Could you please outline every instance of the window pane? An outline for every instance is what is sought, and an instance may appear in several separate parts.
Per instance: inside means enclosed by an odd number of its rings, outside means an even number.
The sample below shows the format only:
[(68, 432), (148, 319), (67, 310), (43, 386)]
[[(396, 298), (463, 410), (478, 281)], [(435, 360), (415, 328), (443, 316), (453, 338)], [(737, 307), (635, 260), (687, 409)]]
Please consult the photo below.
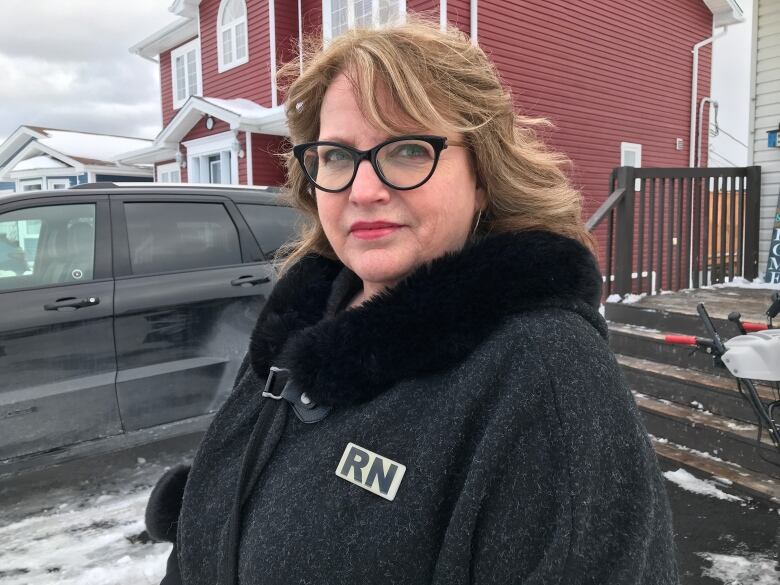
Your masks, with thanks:
[(333, 38), (348, 30), (348, 0), (331, 0), (331, 32)]
[(196, 55), (194, 50), (187, 53), (187, 69), (188, 95), (197, 95), (197, 78)]
[(240, 60), (246, 57), (247, 52), (246, 39), (246, 23), (247, 22), (243, 21), (235, 27), (236, 49), (236, 59)]
[(223, 63), (228, 64), (232, 63), (233, 59), (232, 40), (232, 30), (228, 29), (223, 31), (222, 35), (222, 39)]
[(355, 0), (354, 4), (355, 18), (355, 23), (357, 27), (370, 27), (372, 24), (372, 0)]
[(42, 190), (42, 184), (30, 184), (26, 185), (23, 185), (23, 191), (31, 191)]
[(131, 263), (133, 274), (144, 274), (183, 270), (190, 270), (241, 263), (240, 245), (236, 229), (223, 205), (198, 203), (126, 203), (125, 208), (130, 248)]
[(297, 211), (291, 208), (280, 206), (248, 204), (239, 204), (239, 209), (249, 225), (262, 251), (269, 257), (274, 255), (279, 247), (293, 236), (295, 225), (300, 217)]
[(238, 19), (246, 16), (246, 8), (244, 0), (225, 0), (226, 3), (223, 10), (222, 20), (220, 24), (223, 26), (228, 26)]
[(400, 10), (399, 0), (379, 0), (379, 25), (394, 24), (399, 20)]
[(85, 282), (93, 278), (95, 245), (94, 238), (95, 208), (94, 204), (37, 207), (15, 211), (0, 215), (0, 290), (65, 283)]
[(186, 90), (185, 75), (186, 77), (184, 56), (178, 56), (175, 60), (176, 88), (176, 96), (177, 102), (186, 99)]

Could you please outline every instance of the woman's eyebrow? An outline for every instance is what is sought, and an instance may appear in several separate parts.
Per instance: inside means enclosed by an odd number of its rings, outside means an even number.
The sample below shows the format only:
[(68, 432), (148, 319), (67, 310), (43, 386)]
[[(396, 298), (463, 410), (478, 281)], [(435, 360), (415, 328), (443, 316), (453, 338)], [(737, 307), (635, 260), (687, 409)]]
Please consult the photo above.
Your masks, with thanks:
[(352, 140), (340, 135), (325, 135), (324, 137), (320, 136), (317, 141), (337, 142), (345, 145), (354, 146), (355, 142)]

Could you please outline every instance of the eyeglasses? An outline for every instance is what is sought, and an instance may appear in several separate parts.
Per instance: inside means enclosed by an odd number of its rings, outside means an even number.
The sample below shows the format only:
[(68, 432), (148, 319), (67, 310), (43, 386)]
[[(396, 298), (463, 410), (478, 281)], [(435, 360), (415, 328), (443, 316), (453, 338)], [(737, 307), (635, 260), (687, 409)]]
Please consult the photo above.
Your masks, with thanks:
[[(323, 191), (333, 193), (341, 192), (351, 186), (356, 176), (359, 164), (364, 160), (368, 160), (379, 178), (385, 185), (398, 190), (409, 190), (417, 188), (429, 180), (435, 170), (441, 153), (448, 146), (447, 137), (424, 135), (411, 135), (393, 138), (364, 151), (335, 142), (325, 141), (300, 144), (293, 147), (293, 154), (300, 164), (308, 180), (317, 188)], [(464, 145), (450, 142), (451, 147)]]

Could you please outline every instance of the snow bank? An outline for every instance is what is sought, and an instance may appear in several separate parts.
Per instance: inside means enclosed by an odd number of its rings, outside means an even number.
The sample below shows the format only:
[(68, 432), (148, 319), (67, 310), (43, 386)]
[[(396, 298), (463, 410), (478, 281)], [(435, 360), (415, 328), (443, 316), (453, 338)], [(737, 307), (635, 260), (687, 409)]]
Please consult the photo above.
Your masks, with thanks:
[(0, 551), (3, 551), (0, 573), (1, 585), (124, 585), (158, 585), (165, 573), (166, 561), (172, 546), (166, 543), (153, 543), (139, 537), (144, 530), (143, 516), (150, 489), (128, 494), (104, 494), (89, 501), (72, 501), (5, 526), (0, 526)]
[(706, 553), (695, 553), (699, 556), (712, 563), (712, 566), (703, 570), (702, 576), (718, 580), (726, 584), (753, 585), (776, 585), (780, 579), (780, 574), (778, 574), (776, 561), (767, 556), (756, 554), (745, 557), (741, 556)]
[(694, 493), (708, 496), (727, 501), (743, 501), (742, 498), (721, 491), (715, 483), (711, 481), (698, 479), (687, 471), (681, 468), (676, 471), (668, 471), (663, 474), (665, 478), (685, 490)]

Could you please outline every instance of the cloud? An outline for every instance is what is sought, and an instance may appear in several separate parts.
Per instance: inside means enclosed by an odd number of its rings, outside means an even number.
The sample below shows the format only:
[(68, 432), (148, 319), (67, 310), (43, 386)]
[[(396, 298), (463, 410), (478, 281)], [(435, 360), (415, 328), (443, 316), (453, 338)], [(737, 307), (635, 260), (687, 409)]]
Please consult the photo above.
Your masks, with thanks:
[(0, 21), (0, 137), (8, 136), (19, 126), (25, 124), (136, 136), (153, 137), (160, 129), (159, 69), (154, 64), (129, 53), (128, 48), (175, 19), (167, 10), (172, 0), (135, 0), (128, 2), (117, 0), (3, 0), (4, 17)]

